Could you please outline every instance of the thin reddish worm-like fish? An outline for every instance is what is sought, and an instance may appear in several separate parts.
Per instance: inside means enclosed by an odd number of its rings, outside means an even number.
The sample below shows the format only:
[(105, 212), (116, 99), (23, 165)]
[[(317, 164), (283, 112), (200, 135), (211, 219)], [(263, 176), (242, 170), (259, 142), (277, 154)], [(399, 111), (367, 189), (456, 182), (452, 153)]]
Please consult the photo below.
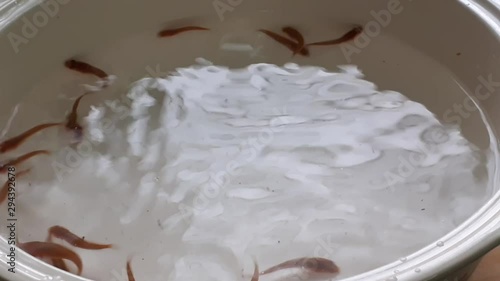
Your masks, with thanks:
[(74, 130), (77, 134), (80, 138), (83, 130), (82, 126), (78, 123), (77, 118), (78, 120), (78, 115), (77, 113), (80, 102), (82, 98), (89, 94), (95, 93), (93, 92), (88, 92), (81, 95), (81, 96), (76, 99), (73, 105), (72, 110), (68, 116), (67, 119), (65, 127), (69, 130)]
[(286, 261), (270, 268), (260, 273), (262, 275), (278, 271), (283, 269), (296, 268), (302, 268), (307, 270), (313, 273), (334, 275), (338, 274), (340, 270), (334, 262), (328, 259), (320, 258), (312, 257), (314, 258), (299, 258)]
[(17, 148), (18, 147), (30, 137), (39, 132), (47, 128), (58, 126), (62, 125), (62, 123), (46, 123), (48, 124), (44, 124), (38, 125), (19, 135), (4, 141), (0, 144), (0, 153), (4, 153)]
[(258, 264), (254, 258), (254, 271), (251, 281), (259, 281), (259, 268)]
[[(282, 31), (288, 35), (290, 37), (297, 41), (297, 48), (293, 52), (293, 56), (295, 55), (304, 49), (305, 45), (305, 41), (304, 38), (300, 32), (296, 29), (292, 27), (288, 26), (282, 29)], [(308, 55), (309, 54), (309, 50), (305, 48), (305, 53), (306, 51)]]
[(83, 264), (80, 256), (73, 251), (61, 245), (49, 242), (43, 242), (33, 241), (35, 242), (17, 243), (20, 248), (29, 254), (35, 257), (42, 259), (46, 258), (53, 259), (63, 259), (68, 260), (74, 263), (77, 267), (78, 271), (78, 275), (81, 275)]
[(358, 26), (348, 32), (341, 37), (336, 39), (325, 41), (318, 42), (307, 44), (305, 45), (308, 46), (322, 46), (335, 45), (339, 44), (355, 39), (358, 35), (362, 33), (363, 29), (361, 26)]
[(38, 151), (33, 151), (25, 154), (17, 158), (7, 161), (9, 162), (0, 163), (0, 173), (5, 173), (8, 167), (13, 166), (15, 166), (33, 157), (41, 154), (50, 155), (50, 152), (46, 150), (36, 150)]
[(185, 27), (178, 28), (172, 29), (167, 29), (163, 30), (158, 33), (158, 37), (171, 37), (179, 34), (184, 32), (191, 31), (207, 31), (211, 29), (197, 26), (187, 26)]
[[(12, 181), (8, 180), (6, 182), (0, 191), (0, 204), (4, 202), (3, 201), (7, 199), (9, 191), (9, 186), (11, 182)], [(16, 174), (16, 178), (20, 177), (30, 172), (31, 169), (27, 169)]]
[[(285, 46), (293, 52), (297, 51), (298, 45), (298, 44), (287, 38), (271, 31), (263, 29), (258, 30), (262, 32), (267, 35), (271, 38)], [(309, 53), (307, 49), (304, 48), (299, 51), (299, 53), (304, 56), (309, 56)]]
[(65, 263), (63, 259), (54, 258), (50, 260), (52, 261), (52, 264), (53, 266), (67, 272), (69, 272), (69, 270)]
[[(85, 241), (84, 239), (79, 237), (65, 228), (60, 226), (54, 226), (49, 229), (49, 234), (47, 238), (47, 242), (52, 242), (52, 236), (63, 240), (76, 247), (93, 250), (104, 249), (112, 247), (112, 245), (97, 244), (95, 243)], [(51, 263), (56, 267), (65, 271), (69, 271), (63, 259), (53, 258)]]
[(112, 248), (113, 244), (99, 244), (87, 241), (73, 233), (67, 229), (61, 226), (51, 226), (48, 231), (49, 235), (47, 240), (51, 243), (51, 238), (54, 237), (61, 239), (65, 241), (73, 246), (84, 249), (93, 250), (98, 250)]
[(64, 65), (69, 69), (85, 74), (91, 74), (98, 77), (99, 78), (104, 79), (108, 77), (109, 75), (104, 71), (96, 67), (84, 62), (75, 60), (74, 59), (70, 59), (70, 60), (65, 61)]
[(130, 258), (127, 262), (126, 267), (128, 279), (128, 281), (135, 281), (135, 276), (134, 278), (133, 272), (131, 266), (131, 261)]

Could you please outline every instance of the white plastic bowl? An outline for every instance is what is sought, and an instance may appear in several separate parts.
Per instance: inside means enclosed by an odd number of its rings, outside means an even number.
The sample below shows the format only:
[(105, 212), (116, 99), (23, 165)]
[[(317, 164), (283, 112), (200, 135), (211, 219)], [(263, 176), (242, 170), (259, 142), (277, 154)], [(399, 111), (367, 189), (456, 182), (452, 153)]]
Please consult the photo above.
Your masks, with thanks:
[[(459, 123), (464, 134), (470, 141), (482, 148), (490, 147), (488, 135), (478, 111), (467, 111), (465, 116), (454, 112), (454, 105), (464, 105), (464, 97), (456, 91), (454, 80), (477, 100), (495, 131), (499, 128), (500, 112), (496, 107), (500, 100), (500, 83), (485, 84), (484, 80), (500, 81), (500, 0), (419, 1), (403, 0), (324, 0), (313, 1), (219, 0), (210, 1), (188, 0), (149, 0), (137, 1), (127, 0), (87, 1), (61, 0), (37, 1), (1, 1), (0, 8), (0, 111), (4, 120), (15, 104), (36, 94), (32, 86), (44, 80), (49, 73), (60, 71), (64, 60), (78, 55), (95, 61), (115, 75), (130, 77), (130, 82), (148, 74), (145, 66), (161, 65), (164, 70), (192, 64), (195, 57), (204, 57), (218, 64), (239, 67), (259, 61), (281, 65), (290, 59), (289, 53), (277, 45), (265, 44), (269, 49), (264, 57), (248, 58), (220, 50), (219, 45), (231, 38), (249, 39), (256, 29), (291, 24), (301, 27), (307, 35), (322, 39), (342, 34), (345, 30), (341, 25), (361, 24), (365, 26), (365, 40), (351, 44), (349, 49), (313, 51), (311, 58), (296, 58), (297, 63), (321, 66), (332, 69), (341, 64), (352, 63), (357, 65), (379, 86), (400, 91), (412, 99), (424, 104), (445, 122)], [(344, 281), (419, 280), (466, 280), (482, 256), (500, 243), (500, 185), (497, 184), (490, 200), (466, 222), (443, 238), (444, 246), (438, 247), (432, 244), (408, 257), (405, 262), (396, 262)], [(6, 257), (9, 247), (3, 238), (0, 244), (1, 257), (0, 276), (8, 280), (51, 280), (49, 276), (60, 276), (60, 280), (85, 280), (62, 272), (18, 251), (15, 275), (9, 272)], [(156, 33), (167, 24), (195, 24), (216, 26), (216, 35), (202, 41), (193, 39), (189, 47), (178, 45), (167, 47), (154, 43)], [(432, 58), (450, 72), (445, 74), (440, 68), (430, 68)]]

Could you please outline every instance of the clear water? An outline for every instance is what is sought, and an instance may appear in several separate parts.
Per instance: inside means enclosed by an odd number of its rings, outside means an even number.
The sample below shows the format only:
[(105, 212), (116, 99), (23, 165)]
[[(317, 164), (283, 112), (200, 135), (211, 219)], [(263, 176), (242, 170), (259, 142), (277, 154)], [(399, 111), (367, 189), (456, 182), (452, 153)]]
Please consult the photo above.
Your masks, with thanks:
[[(19, 180), (18, 236), (21, 241), (43, 240), (50, 225), (62, 225), (91, 241), (115, 243), (118, 249), (99, 251), (76, 250), (84, 260), (84, 276), (96, 280), (125, 280), (125, 260), (130, 256), (137, 280), (249, 280), (254, 268), (250, 257), (255, 256), (262, 270), (289, 259), (305, 256), (323, 256), (336, 262), (342, 271), (338, 279), (351, 276), (400, 259), (428, 244), (435, 245), (439, 238), (460, 224), (487, 200), (491, 191), (485, 153), (474, 145), (488, 139), (484, 124), (476, 110), (463, 124), (475, 128), (466, 138), (455, 128), (439, 122), (454, 103), (462, 103), (466, 95), (448, 71), (424, 54), (385, 34), (373, 38), (369, 45), (351, 59), (366, 74), (365, 81), (353, 67), (343, 73), (328, 73), (316, 67), (297, 68), (291, 64), (286, 70), (270, 65), (256, 65), (229, 73), (227, 69), (218, 67), (182, 69), (179, 77), (161, 81), (141, 80), (130, 89), (130, 84), (145, 76), (163, 76), (176, 67), (191, 65), (196, 57), (202, 56), (218, 65), (241, 67), (260, 62), (271, 62), (281, 65), (289, 61), (322, 67), (337, 72), (336, 66), (348, 63), (340, 48), (311, 49), (311, 58), (292, 57), (288, 50), (254, 30), (269, 26), (281, 26), (284, 20), (270, 12), (265, 22), (254, 23), (255, 18), (211, 23), (212, 32), (187, 34), (167, 40), (158, 40), (152, 30), (116, 41), (104, 48), (92, 49), (93, 44), (83, 45), (78, 55), (118, 77), (114, 85), (100, 94), (86, 97), (80, 107), (89, 138), (78, 148), (69, 146), (67, 132), (52, 130), (42, 133), (8, 157), (37, 149), (52, 149), (55, 155), (31, 159), (25, 166), (34, 168), (31, 174)], [(62, 120), (76, 97), (82, 93), (81, 84), (94, 82), (93, 78), (68, 71), (61, 66), (67, 54), (61, 54), (60, 60), (44, 67), (48, 75), (32, 86), (22, 101), (17, 94), (2, 97), (0, 124), (11, 124), (5, 132), (8, 138), (40, 123)], [(299, 26), (308, 41), (323, 40), (346, 31), (344, 26), (332, 27), (331, 20)], [(283, 271), (275, 275), (261, 276), (261, 281), (288, 279), (299, 271)], [(233, 165), (239, 173), (231, 174)]]
[[(302, 67), (292, 64), (281, 67), (264, 64), (255, 64), (241, 70), (201, 65), (179, 69), (175, 75), (165, 79), (146, 78), (135, 83), (116, 101), (96, 96), (85, 120), (87, 139), (77, 147), (66, 147), (64, 133), (45, 133), (33, 147), (43, 146), (57, 151), (50, 160), (36, 159), (29, 163), (40, 164), (20, 187), (18, 215), (22, 231), (18, 236), (21, 241), (45, 239), (45, 229), (55, 224), (62, 225), (91, 241), (116, 244), (118, 249), (97, 251), (78, 250), (84, 261), (84, 276), (98, 280), (111, 280), (122, 274), (127, 257), (133, 257), (132, 265), (137, 280), (249, 280), (253, 271), (252, 256), (263, 269), (297, 257), (320, 256), (333, 260), (342, 269), (339, 278), (355, 275), (399, 259), (438, 239), (468, 218), (488, 198), (488, 174), (470, 172), (485, 169), (485, 161), (481, 152), (461, 135), (457, 128), (441, 124), (433, 113), (424, 106), (397, 92), (379, 89), (354, 66), (345, 66), (338, 72), (329, 72), (317, 67)], [(301, 272), (291, 270), (263, 276), (261, 280), (283, 280)]]

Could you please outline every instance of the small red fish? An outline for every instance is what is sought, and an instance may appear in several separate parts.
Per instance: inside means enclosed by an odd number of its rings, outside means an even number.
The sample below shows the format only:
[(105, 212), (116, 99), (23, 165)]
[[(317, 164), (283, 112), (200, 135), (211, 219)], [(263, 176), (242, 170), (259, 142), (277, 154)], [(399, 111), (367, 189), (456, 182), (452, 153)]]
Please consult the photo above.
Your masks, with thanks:
[(135, 281), (135, 278), (132, 271), (131, 265), (131, 261), (130, 258), (127, 262), (126, 267), (127, 271), (128, 281)]
[(8, 167), (13, 166), (15, 166), (33, 157), (41, 154), (50, 155), (50, 152), (46, 150), (36, 150), (38, 151), (33, 151), (25, 154), (17, 158), (10, 160), (7, 161), (9, 162), (0, 163), (0, 173), (5, 173)]
[(4, 153), (17, 148), (18, 147), (25, 141), (30, 137), (39, 132), (47, 128), (58, 126), (62, 125), (62, 123), (46, 123), (48, 124), (44, 124), (38, 125), (21, 134), (17, 136), (0, 143), (0, 153)]
[[(65, 263), (63, 259), (59, 258), (52, 258), (51, 261), (53, 266), (67, 272), (69, 272), (69, 270)], [(46, 242), (48, 242), (52, 243), (50, 235), (48, 238), (47, 236)]]
[(174, 29), (169, 29), (163, 30), (158, 33), (158, 37), (171, 37), (184, 32), (191, 31), (207, 31), (211, 29), (197, 26), (185, 26), (187, 27), (183, 27)]
[[(298, 45), (298, 44), (287, 38), (271, 31), (263, 29), (258, 30), (262, 32), (267, 35), (271, 38), (285, 46), (293, 52), (297, 51)], [(299, 53), (304, 56), (309, 56), (309, 52), (308, 49), (304, 48), (299, 51)]]
[(69, 272), (69, 270), (66, 265), (63, 259), (54, 258), (50, 261), (52, 261), (53, 266), (67, 272)]
[[(4, 200), (7, 199), (9, 191), (9, 184), (11, 183), (8, 179), (0, 191), (0, 204), (3, 203)], [(27, 169), (16, 174), (16, 178), (20, 177), (30, 172), (31, 169)]]
[(84, 62), (79, 61), (72, 59), (65, 61), (64, 65), (69, 69), (85, 74), (91, 74), (99, 78), (104, 79), (108, 77), (109, 75), (104, 71), (96, 67)]
[(251, 281), (259, 281), (259, 267), (257, 262), (254, 258), (254, 273), (252, 277)]
[(355, 39), (358, 35), (362, 33), (363, 29), (361, 26), (358, 26), (353, 29), (345, 34), (341, 37), (336, 39), (325, 41), (318, 42), (307, 44), (305, 45), (308, 46), (320, 46), (335, 45), (339, 44)]
[(73, 105), (72, 110), (68, 116), (67, 119), (65, 127), (69, 130), (71, 130), (75, 132), (77, 136), (78, 139), (80, 139), (82, 135), (83, 129), (83, 127), (77, 122), (78, 116), (77, 112), (78, 108), (80, 102), (83, 97), (94, 92), (88, 92), (81, 95), (81, 96), (76, 99)]
[(337, 275), (340, 271), (336, 264), (332, 261), (327, 259), (321, 258), (300, 258), (287, 261), (272, 267), (260, 273), (262, 275), (270, 273), (285, 269), (296, 268), (301, 268), (313, 274), (332, 277)]
[[(296, 29), (288, 26), (289, 27), (285, 27), (281, 30), (285, 33), (290, 37), (297, 41), (297, 48), (293, 52), (293, 56), (295, 55), (304, 49), (305, 45), (305, 41), (304, 38), (300, 32)], [(309, 50), (307, 48), (306, 50), (307, 54), (309, 54)]]
[(80, 256), (71, 250), (61, 245), (49, 242), (43, 242), (33, 241), (35, 242), (17, 243), (20, 248), (26, 252), (34, 257), (42, 259), (48, 258), (51, 259), (63, 259), (68, 260), (72, 262), (77, 266), (78, 270), (78, 275), (81, 275), (83, 264)]
[(52, 226), (48, 232), (49, 234), (48, 241), (51, 242), (51, 238), (54, 237), (61, 239), (67, 242), (73, 246), (84, 249), (93, 250), (98, 250), (110, 248), (113, 246), (110, 244), (99, 244), (86, 241), (73, 233), (67, 229), (61, 226)]

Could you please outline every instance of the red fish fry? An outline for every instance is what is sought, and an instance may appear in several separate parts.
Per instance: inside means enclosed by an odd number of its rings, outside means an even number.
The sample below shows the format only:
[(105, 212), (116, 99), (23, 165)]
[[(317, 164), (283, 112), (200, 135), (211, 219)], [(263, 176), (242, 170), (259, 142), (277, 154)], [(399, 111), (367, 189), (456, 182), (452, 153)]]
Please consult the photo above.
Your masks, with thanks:
[(186, 26), (184, 27), (172, 29), (167, 29), (163, 30), (158, 33), (158, 37), (171, 37), (179, 34), (184, 32), (193, 31), (206, 31), (210, 30), (210, 29), (198, 26)]
[[(292, 27), (288, 26), (282, 29), (283, 32), (296, 41), (297, 41), (297, 45), (298, 44), (296, 49), (293, 53), (293, 55), (295, 55), (302, 50), (305, 46), (305, 42), (304, 38), (300, 32), (296, 29)], [(309, 53), (309, 52), (306, 48), (306, 52)]]
[[(0, 191), (0, 204), (4, 202), (7, 198), (9, 193), (9, 186), (11, 185), (11, 181), (9, 179), (3, 186), (1, 190)], [(27, 169), (16, 174), (16, 178), (18, 178), (30, 172), (31, 169)]]
[(259, 268), (258, 264), (254, 258), (254, 271), (251, 281), (259, 281)]
[(361, 26), (358, 26), (353, 29), (345, 34), (341, 37), (336, 39), (325, 41), (318, 42), (307, 44), (305, 45), (308, 46), (322, 46), (335, 45), (339, 44), (355, 39), (358, 35), (362, 33), (363, 29)]
[(55, 237), (61, 239), (65, 241), (73, 246), (84, 249), (93, 250), (98, 250), (110, 248), (113, 246), (110, 244), (100, 244), (89, 242), (78, 236), (73, 233), (67, 229), (61, 226), (52, 226), (48, 232), (49, 234), (48, 241), (51, 241), (51, 237)]
[[(298, 48), (298, 44), (287, 38), (271, 31), (263, 29), (258, 30), (262, 32), (267, 35), (271, 38), (285, 46), (293, 52)], [(304, 56), (309, 56), (309, 51), (305, 48), (304, 48), (298, 52)]]
[(72, 70), (85, 74), (90, 74), (102, 79), (106, 79), (109, 75), (107, 73), (100, 69), (87, 63), (79, 61), (72, 59), (68, 59), (70, 60), (65, 61), (64, 65), (69, 69)]
[(67, 272), (69, 272), (69, 270), (66, 265), (63, 259), (57, 259), (55, 258), (50, 261), (52, 261), (52, 265), (55, 267)]
[(75, 100), (71, 111), (67, 118), (66, 124), (65, 127), (69, 130), (75, 131), (79, 137), (80, 136), (81, 136), (83, 130), (82, 126), (78, 123), (78, 113), (77, 115), (79, 105), (82, 98), (89, 94), (95, 93), (93, 92), (88, 92), (83, 94)]
[(278, 271), (283, 269), (296, 268), (302, 268), (309, 271), (313, 273), (320, 274), (335, 275), (339, 273), (339, 269), (336, 264), (332, 261), (327, 259), (321, 258), (299, 258), (297, 259), (289, 260), (277, 265), (270, 268), (260, 273), (262, 275)]
[(35, 242), (18, 243), (19, 247), (26, 252), (34, 257), (42, 259), (46, 258), (53, 259), (61, 259), (68, 260), (72, 262), (77, 266), (78, 270), (78, 275), (82, 275), (81, 274), (83, 267), (82, 261), (79, 255), (64, 246), (49, 242), (43, 242), (33, 241)]
[(35, 156), (43, 154), (48, 155), (50, 155), (50, 152), (46, 150), (36, 150), (38, 151), (33, 151), (25, 154), (17, 158), (10, 160), (6, 162), (0, 163), (0, 173), (5, 173), (8, 167), (13, 166), (15, 166)]
[[(51, 261), (53, 266), (67, 272), (70, 272), (63, 259), (57, 258), (52, 258)], [(49, 237), (46, 240), (46, 242), (52, 242), (49, 235)]]
[(126, 267), (127, 271), (128, 281), (135, 281), (135, 278), (132, 271), (131, 265), (131, 261), (130, 258), (127, 262)]
[(43, 130), (48, 128), (62, 125), (62, 123), (46, 123), (48, 124), (44, 124), (38, 125), (19, 135), (15, 137), (9, 139), (0, 143), (0, 153), (4, 153), (17, 148), (18, 147), (30, 137), (39, 132)]

